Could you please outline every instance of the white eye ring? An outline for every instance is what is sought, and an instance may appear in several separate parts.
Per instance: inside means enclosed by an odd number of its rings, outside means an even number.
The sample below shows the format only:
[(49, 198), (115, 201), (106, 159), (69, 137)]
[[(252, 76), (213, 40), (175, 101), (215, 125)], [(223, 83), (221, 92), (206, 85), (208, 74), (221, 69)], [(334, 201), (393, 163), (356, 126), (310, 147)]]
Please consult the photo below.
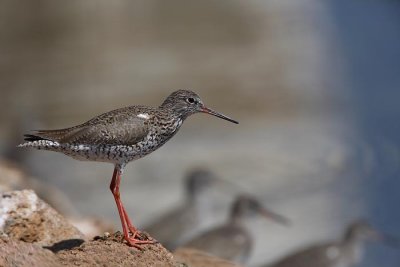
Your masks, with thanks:
[(191, 97), (190, 96), (187, 100), (187, 102), (189, 102), (191, 104), (198, 102), (196, 101), (195, 100), (195, 99)]

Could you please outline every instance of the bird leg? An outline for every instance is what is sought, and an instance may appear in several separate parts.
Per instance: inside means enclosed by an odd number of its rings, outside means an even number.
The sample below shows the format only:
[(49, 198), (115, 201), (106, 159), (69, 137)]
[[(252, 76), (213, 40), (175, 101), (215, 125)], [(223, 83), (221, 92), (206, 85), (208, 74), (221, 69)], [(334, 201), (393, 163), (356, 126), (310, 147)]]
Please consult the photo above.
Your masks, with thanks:
[(151, 240), (141, 240), (139, 235), (140, 233), (137, 228), (133, 226), (125, 209), (121, 200), (120, 195), (119, 187), (121, 179), (122, 168), (116, 166), (114, 170), (113, 176), (110, 185), (110, 190), (112, 191), (118, 210), (121, 222), (125, 240), (132, 246), (141, 249), (138, 245), (143, 244), (152, 244), (155, 242)]
[[(110, 186), (110, 188), (114, 196), (117, 205), (121, 220), (126, 226), (129, 230), (130, 232), (130, 236), (131, 236), (135, 237), (138, 230), (133, 226), (120, 198), (119, 185), (120, 185), (121, 175), (121, 171), (114, 169), (113, 177)], [(122, 215), (121, 213), (122, 210)]]

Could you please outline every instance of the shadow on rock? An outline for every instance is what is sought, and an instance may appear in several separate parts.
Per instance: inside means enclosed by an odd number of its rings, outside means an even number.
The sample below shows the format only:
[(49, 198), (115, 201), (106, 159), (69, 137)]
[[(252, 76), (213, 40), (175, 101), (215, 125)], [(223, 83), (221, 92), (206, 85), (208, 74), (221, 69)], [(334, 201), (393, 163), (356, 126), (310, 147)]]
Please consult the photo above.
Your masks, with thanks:
[(64, 250), (72, 249), (81, 245), (84, 241), (83, 239), (67, 239), (69, 240), (64, 240), (54, 244), (51, 246), (45, 246), (42, 248), (48, 249), (54, 253)]

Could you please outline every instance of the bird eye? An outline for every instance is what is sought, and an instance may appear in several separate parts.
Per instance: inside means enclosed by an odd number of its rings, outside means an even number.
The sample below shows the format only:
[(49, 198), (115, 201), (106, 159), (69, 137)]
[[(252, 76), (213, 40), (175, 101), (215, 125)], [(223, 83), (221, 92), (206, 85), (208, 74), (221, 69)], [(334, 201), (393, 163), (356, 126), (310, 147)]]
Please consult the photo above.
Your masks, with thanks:
[(195, 103), (195, 99), (191, 97), (187, 99), (188, 102), (192, 104)]

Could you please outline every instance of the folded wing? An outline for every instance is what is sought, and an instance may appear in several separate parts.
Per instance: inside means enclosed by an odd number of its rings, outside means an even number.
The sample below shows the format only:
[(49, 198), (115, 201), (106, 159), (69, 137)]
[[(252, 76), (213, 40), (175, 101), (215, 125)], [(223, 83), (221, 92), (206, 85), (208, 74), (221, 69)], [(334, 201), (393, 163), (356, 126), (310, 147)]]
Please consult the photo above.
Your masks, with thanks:
[(147, 135), (149, 131), (149, 127), (147, 123), (148, 118), (139, 117), (131, 112), (118, 112), (113, 112), (105, 113), (83, 124), (69, 128), (54, 130), (39, 130), (25, 136), (25, 140), (29, 141), (44, 140), (48, 140), (55, 141), (60, 143), (79, 144), (97, 145), (101, 144), (116, 145), (132, 145), (144, 139)]

